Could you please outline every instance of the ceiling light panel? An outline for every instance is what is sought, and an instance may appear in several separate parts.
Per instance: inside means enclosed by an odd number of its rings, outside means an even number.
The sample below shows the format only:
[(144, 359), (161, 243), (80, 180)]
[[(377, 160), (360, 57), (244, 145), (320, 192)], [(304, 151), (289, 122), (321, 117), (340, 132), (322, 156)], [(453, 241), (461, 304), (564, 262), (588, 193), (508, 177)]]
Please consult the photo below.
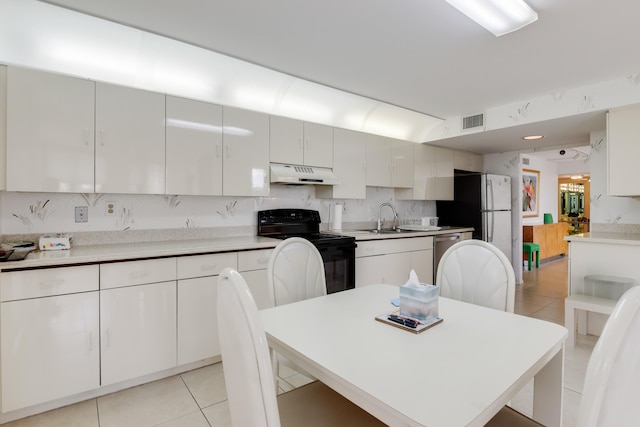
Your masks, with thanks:
[(450, 4), (496, 36), (500, 36), (517, 30), (537, 20), (539, 15), (522, 0), (445, 0)]

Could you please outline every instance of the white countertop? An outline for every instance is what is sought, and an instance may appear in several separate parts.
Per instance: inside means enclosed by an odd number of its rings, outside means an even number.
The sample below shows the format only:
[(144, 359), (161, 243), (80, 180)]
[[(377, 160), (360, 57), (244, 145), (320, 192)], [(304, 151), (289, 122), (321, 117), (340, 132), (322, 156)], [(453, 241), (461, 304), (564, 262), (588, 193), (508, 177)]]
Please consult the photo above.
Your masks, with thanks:
[[(282, 240), (256, 236), (241, 236), (239, 237), (225, 237), (202, 239), (174, 240), (133, 243), (113, 243), (109, 244), (72, 246), (70, 250), (38, 251), (31, 252), (23, 261), (0, 262), (0, 270), (6, 270), (94, 263), (161, 257), (189, 255), (221, 252), (266, 249), (274, 248)], [(364, 231), (347, 230), (339, 232), (334, 231), (331, 233), (355, 237), (357, 241), (430, 236), (455, 232), (473, 231), (473, 228), (446, 228), (436, 231), (405, 232), (394, 234), (377, 234)]]
[(94, 263), (112, 261), (174, 256), (232, 251), (264, 249), (274, 248), (281, 240), (255, 236), (245, 236), (243, 237), (227, 237), (210, 239), (152, 242), (94, 245), (76, 246), (68, 250), (42, 251), (31, 252), (24, 260), (0, 263), (0, 270), (49, 266), (58, 266), (71, 264)]
[(640, 245), (640, 234), (603, 232), (591, 232), (587, 233), (577, 234), (566, 236), (564, 239), (570, 242), (601, 243), (614, 244)]

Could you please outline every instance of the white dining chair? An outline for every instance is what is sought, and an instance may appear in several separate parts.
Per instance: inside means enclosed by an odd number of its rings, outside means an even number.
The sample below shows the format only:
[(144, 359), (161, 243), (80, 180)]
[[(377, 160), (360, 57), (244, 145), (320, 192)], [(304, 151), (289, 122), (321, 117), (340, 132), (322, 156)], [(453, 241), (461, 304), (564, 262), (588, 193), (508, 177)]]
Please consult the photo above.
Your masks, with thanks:
[(290, 426), (328, 426), (341, 425), (364, 426), (380, 426), (384, 424), (322, 383), (317, 381), (276, 396), (268, 344), (255, 301), (245, 281), (238, 272), (227, 267), (219, 276), (217, 310), (220, 348), (232, 425), (236, 427), (277, 427), (281, 425)]
[[(293, 237), (284, 240), (276, 246), (270, 257), (267, 269), (268, 283), (270, 289), (272, 289), (276, 306), (287, 304), (314, 297), (326, 295), (326, 281), (323, 260), (317, 248), (308, 240), (297, 237)], [(301, 369), (282, 356), (273, 351), (272, 356), (273, 370), (277, 381), (281, 383), (285, 381), (282, 375), (282, 366), (288, 367), (306, 376), (311, 377), (308, 373)]]
[(274, 294), (275, 305), (278, 306), (314, 297), (326, 295), (326, 281), (323, 260), (317, 248), (308, 240), (297, 237), (293, 237), (284, 240), (274, 249), (270, 257), (267, 269), (268, 283)]
[[(637, 401), (640, 394), (640, 338), (640, 287), (633, 287), (622, 295), (609, 318), (595, 347), (588, 363), (576, 425), (580, 427), (635, 427), (640, 425), (640, 406)], [(505, 406), (487, 426), (494, 427), (516, 427), (534, 425), (530, 419)]]
[(488, 307), (513, 313), (515, 301), (515, 276), (512, 265), (506, 256), (496, 247), (484, 241), (475, 239), (461, 241), (451, 246), (441, 257), (437, 270), (436, 283), (440, 288), (440, 295), (445, 297)]

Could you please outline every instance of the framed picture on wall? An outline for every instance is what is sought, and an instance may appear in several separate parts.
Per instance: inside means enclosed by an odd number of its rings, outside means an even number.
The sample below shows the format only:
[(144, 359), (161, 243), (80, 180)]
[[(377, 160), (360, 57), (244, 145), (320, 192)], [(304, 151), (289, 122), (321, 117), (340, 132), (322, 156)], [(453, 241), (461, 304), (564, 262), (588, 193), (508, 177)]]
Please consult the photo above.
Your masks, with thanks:
[(537, 217), (540, 197), (539, 193), (540, 181), (540, 172), (535, 170), (523, 169), (522, 174), (522, 211), (523, 217)]

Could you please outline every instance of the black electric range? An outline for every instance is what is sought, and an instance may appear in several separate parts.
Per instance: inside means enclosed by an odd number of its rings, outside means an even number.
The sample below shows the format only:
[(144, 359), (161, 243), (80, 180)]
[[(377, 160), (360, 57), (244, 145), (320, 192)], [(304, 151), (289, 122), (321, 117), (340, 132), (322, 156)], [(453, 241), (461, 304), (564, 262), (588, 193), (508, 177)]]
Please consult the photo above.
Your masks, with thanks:
[(270, 210), (258, 211), (258, 236), (269, 237), (283, 240), (292, 237), (300, 237), (309, 240), (317, 248), (321, 255), (324, 263), (327, 286), (327, 294), (343, 290), (355, 288), (355, 253), (356, 243), (354, 237), (337, 235), (320, 232), (321, 217), (318, 211), (305, 209), (274, 209)]

